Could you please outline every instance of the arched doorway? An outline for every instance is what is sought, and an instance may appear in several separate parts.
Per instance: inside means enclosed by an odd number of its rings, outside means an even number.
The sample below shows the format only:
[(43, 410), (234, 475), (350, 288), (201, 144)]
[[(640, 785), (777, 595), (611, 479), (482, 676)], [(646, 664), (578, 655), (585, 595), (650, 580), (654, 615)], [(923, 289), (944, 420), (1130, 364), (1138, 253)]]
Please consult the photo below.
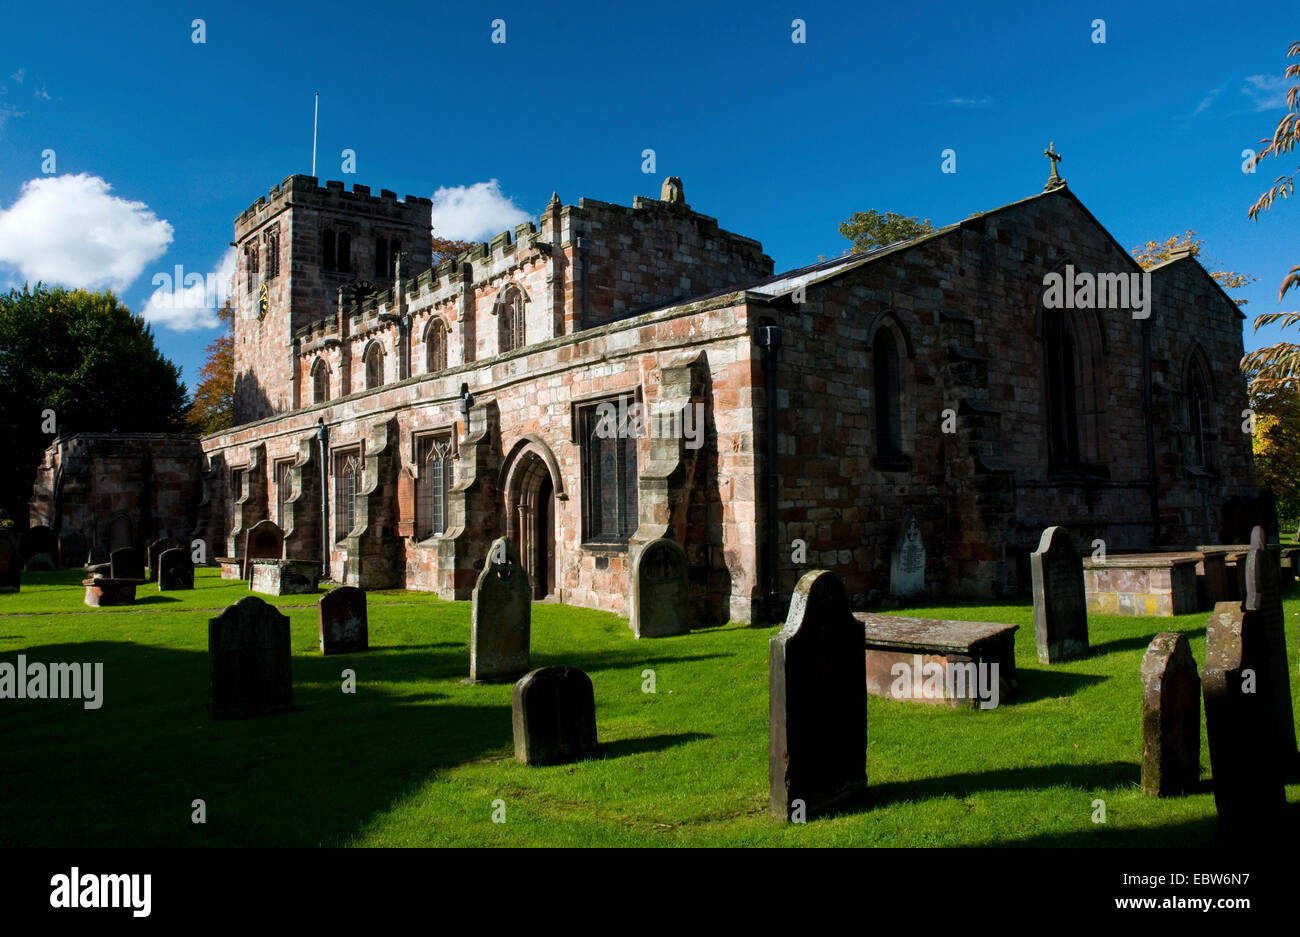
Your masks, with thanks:
[(531, 441), (517, 449), (507, 471), (505, 488), (506, 500), (507, 535), (519, 546), (521, 560), (529, 576), (534, 598), (539, 600), (559, 594), (557, 568), (557, 487), (553, 472), (554, 461), (541, 443)]

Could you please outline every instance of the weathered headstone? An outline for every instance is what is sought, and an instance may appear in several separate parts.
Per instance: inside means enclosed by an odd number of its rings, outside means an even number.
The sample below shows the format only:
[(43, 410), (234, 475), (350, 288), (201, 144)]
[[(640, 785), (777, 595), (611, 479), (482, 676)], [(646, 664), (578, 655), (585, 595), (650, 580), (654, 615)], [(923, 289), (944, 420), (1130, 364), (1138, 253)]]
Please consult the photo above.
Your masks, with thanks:
[(139, 550), (131, 547), (126, 547), (113, 551), (110, 556), (111, 578), (117, 579), (146, 581), (146, 576), (143, 558)]
[(632, 581), (632, 605), (629, 625), (637, 637), (656, 637), (688, 633), (691, 627), (691, 609), (686, 556), (683, 548), (672, 539), (660, 538), (646, 543), (638, 553), (633, 564)]
[(243, 556), (244, 564), (242, 574), (244, 579), (249, 579), (251, 561), (255, 559), (283, 559), (284, 534), (280, 527), (270, 520), (262, 520), (253, 525), (245, 535), (245, 548)]
[(119, 512), (113, 516), (107, 527), (105, 540), (107, 551), (111, 554), (114, 550), (132, 546), (135, 541), (132, 530), (132, 524), (130, 518), (124, 513)]
[(159, 591), (189, 590), (194, 588), (194, 566), (189, 550), (178, 547), (163, 551), (158, 557), (157, 568), (157, 585)]
[(43, 525), (35, 525), (22, 532), (20, 546), (26, 569), (33, 571), (50, 571), (57, 568), (58, 538), (52, 529)]
[(1266, 631), (1260, 613), (1243, 608), (1239, 602), (1218, 603), (1207, 624), (1207, 657), (1202, 676), (1206, 722), (1216, 807), (1224, 832), (1235, 837), (1271, 829), (1285, 806), (1285, 789), (1276, 740), (1275, 713), (1270, 697), (1259, 691), (1259, 681), (1266, 679)]
[(20, 591), (21, 584), (22, 560), (19, 536), (14, 532), (7, 529), (0, 529), (0, 593), (15, 593)]
[(517, 546), (509, 538), (501, 538), (493, 542), (472, 594), (472, 617), (469, 682), (497, 681), (517, 678), (529, 671), (530, 657), (531, 589), (527, 575), (522, 566)]
[(524, 764), (543, 765), (566, 763), (580, 759), (597, 748), (597, 739), (593, 685), (587, 674), (580, 670), (568, 667), (548, 667), (532, 671), (517, 682), (512, 693), (512, 718), (516, 760)]
[(286, 710), (292, 706), (292, 686), (289, 618), (257, 597), (247, 596), (209, 621), (210, 689), (210, 711), (213, 718), (242, 718)]
[(866, 786), (865, 757), (867, 725), (866, 686), (863, 669), (864, 635), (862, 626), (852, 616), (843, 581), (829, 570), (807, 572), (796, 585), (784, 628), (770, 640), (770, 745), (769, 750), (770, 814), (779, 820), (806, 819), (824, 813), (858, 795)]
[(167, 550), (182, 548), (182, 544), (173, 538), (167, 537), (152, 541), (147, 547), (148, 575), (153, 580), (158, 580), (159, 557)]
[(1149, 796), (1170, 797), (1193, 792), (1199, 778), (1200, 728), (1200, 678), (1186, 637), (1182, 633), (1162, 632), (1153, 639), (1141, 661), (1143, 742), (1141, 776), (1143, 793)]
[(890, 583), (890, 594), (897, 598), (907, 598), (923, 593), (925, 586), (925, 564), (926, 554), (919, 525), (912, 511), (908, 510), (904, 513), (898, 536), (891, 556)]
[(1050, 664), (1085, 656), (1089, 646), (1086, 600), (1082, 562), (1064, 527), (1054, 526), (1044, 530), (1037, 550), (1030, 554), (1037, 652), (1040, 663)]
[(331, 590), (321, 597), (318, 603), (319, 635), (319, 646), (322, 653), (328, 655), (368, 650), (368, 628), (366, 594), (361, 588), (342, 586)]
[(1267, 695), (1273, 708), (1279, 758), (1288, 774), (1296, 766), (1297, 744), (1294, 720), (1285, 634), (1285, 620), (1280, 590), (1280, 577), (1276, 562), (1266, 547), (1264, 529), (1257, 525), (1251, 532), (1251, 548), (1245, 560), (1245, 609), (1258, 613), (1263, 631), (1266, 673), (1260, 675), (1260, 691)]
[(87, 558), (87, 550), (85, 540), (81, 533), (74, 530), (70, 531), (64, 530), (59, 536), (59, 553), (58, 560), (60, 568), (75, 568), (83, 565)]
[(93, 544), (88, 552), (87, 565), (90, 566), (104, 564), (110, 562), (110, 552), (106, 544), (100, 543)]

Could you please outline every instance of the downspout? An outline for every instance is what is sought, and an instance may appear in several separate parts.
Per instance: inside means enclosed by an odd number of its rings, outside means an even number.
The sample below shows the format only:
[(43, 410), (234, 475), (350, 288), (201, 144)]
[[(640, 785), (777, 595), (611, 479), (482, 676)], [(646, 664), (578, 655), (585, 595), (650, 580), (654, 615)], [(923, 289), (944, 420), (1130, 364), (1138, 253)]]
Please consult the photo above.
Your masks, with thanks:
[(778, 524), (779, 520), (779, 492), (777, 426), (777, 370), (781, 336), (780, 326), (762, 326), (757, 333), (757, 341), (763, 352), (765, 379), (765, 416), (766, 420), (764, 474), (765, 487), (766, 535), (765, 589), (768, 621), (775, 624), (784, 618), (780, 605)]
[(330, 575), (329, 522), (328, 464), (328, 430), (324, 423), (323, 418), (318, 418), (318, 428), (316, 434), (320, 451), (321, 518), (321, 531), (322, 543), (321, 547), (322, 577), (327, 579)]
[(1148, 496), (1152, 527), (1152, 546), (1162, 543), (1159, 508), (1159, 481), (1157, 475), (1154, 424), (1150, 321), (1148, 317), (1142, 321), (1143, 377), (1143, 399), (1145, 415), (1146, 449), (1148, 480)]

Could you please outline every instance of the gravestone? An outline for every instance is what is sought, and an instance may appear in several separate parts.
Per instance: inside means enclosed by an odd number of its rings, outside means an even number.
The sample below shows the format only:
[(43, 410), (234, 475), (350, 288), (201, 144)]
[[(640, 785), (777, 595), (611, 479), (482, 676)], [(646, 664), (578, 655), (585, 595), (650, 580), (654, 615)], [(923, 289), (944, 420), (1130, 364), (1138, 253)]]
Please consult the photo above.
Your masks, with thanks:
[(0, 593), (15, 593), (20, 591), (22, 565), (20, 538), (16, 533), (8, 529), (0, 529)]
[(863, 667), (864, 629), (852, 616), (843, 581), (829, 570), (807, 572), (796, 585), (784, 628), (770, 640), (770, 744), (769, 748), (770, 814), (775, 818), (788, 821), (801, 812), (806, 820), (857, 797), (866, 787), (865, 756), (867, 726), (866, 689)]
[(292, 686), (289, 618), (257, 597), (247, 596), (209, 621), (210, 693), (210, 711), (213, 718), (244, 718), (290, 709), (292, 704)]
[(368, 628), (366, 594), (361, 588), (342, 586), (331, 590), (321, 597), (318, 603), (319, 641), (320, 652), (327, 655), (368, 650)]
[(89, 551), (87, 561), (87, 566), (99, 565), (109, 563), (110, 559), (110, 552), (105, 544), (99, 543), (92, 545)]
[(923, 593), (925, 585), (925, 550), (919, 525), (912, 511), (904, 512), (899, 534), (891, 556), (890, 583), (890, 594), (897, 598), (906, 598)]
[(37, 525), (29, 528), (21, 534), (20, 547), (26, 570), (34, 571), (50, 571), (57, 568), (58, 538), (48, 526)]
[(656, 637), (688, 633), (691, 626), (691, 609), (686, 556), (682, 547), (671, 539), (661, 538), (646, 543), (638, 553), (633, 564), (632, 583), (632, 605), (629, 625), (637, 637)]
[(1260, 691), (1268, 696), (1274, 711), (1274, 727), (1277, 732), (1278, 755), (1288, 775), (1296, 764), (1297, 748), (1285, 634), (1285, 620), (1280, 590), (1280, 575), (1274, 556), (1266, 549), (1264, 528), (1257, 526), (1251, 532), (1251, 548), (1245, 560), (1245, 609), (1258, 613), (1263, 630), (1266, 673), (1260, 675)]
[(1035, 631), (1038, 657), (1041, 664), (1050, 664), (1085, 656), (1089, 647), (1086, 598), (1082, 562), (1064, 527), (1054, 526), (1044, 530), (1037, 550), (1030, 555), (1033, 592)]
[(125, 547), (112, 552), (110, 556), (111, 578), (129, 580), (133, 579), (142, 581), (146, 580), (144, 563), (140, 550), (130, 547)]
[(79, 531), (64, 531), (59, 536), (59, 549), (58, 560), (60, 568), (75, 568), (81, 566), (86, 562), (87, 554), (85, 539)]
[(189, 590), (194, 588), (194, 566), (190, 553), (184, 548), (178, 547), (163, 551), (158, 558), (156, 579), (159, 591)]
[(512, 692), (512, 719), (516, 761), (536, 765), (560, 764), (578, 760), (597, 749), (597, 740), (593, 685), (587, 674), (580, 670), (568, 667), (548, 667), (531, 671), (516, 683)]
[(472, 617), (469, 682), (514, 680), (529, 671), (530, 655), (531, 589), (528, 577), (521, 564), (517, 546), (509, 538), (500, 538), (493, 543), (472, 594)]
[(253, 525), (245, 535), (245, 547), (243, 557), (242, 577), (246, 580), (250, 577), (250, 562), (255, 559), (282, 559), (283, 555), (284, 534), (280, 527), (270, 520), (262, 520)]
[(134, 542), (132, 531), (132, 525), (129, 517), (123, 513), (118, 513), (111, 520), (108, 527), (106, 548), (109, 554), (118, 549), (132, 546)]
[(182, 548), (182, 544), (173, 538), (167, 537), (152, 541), (147, 547), (148, 575), (153, 580), (158, 580), (159, 557), (167, 550)]
[(1143, 793), (1148, 796), (1169, 797), (1191, 793), (1198, 783), (1199, 773), (1201, 692), (1199, 675), (1186, 637), (1181, 633), (1165, 632), (1155, 636), (1141, 661), (1143, 738), (1141, 775)]
[(1276, 823), (1285, 807), (1285, 789), (1276, 740), (1275, 713), (1271, 699), (1257, 685), (1267, 677), (1267, 637), (1261, 613), (1244, 608), (1240, 602), (1219, 603), (1208, 620), (1206, 663), (1202, 676), (1206, 722), (1216, 807), (1223, 831), (1231, 836), (1256, 835)]

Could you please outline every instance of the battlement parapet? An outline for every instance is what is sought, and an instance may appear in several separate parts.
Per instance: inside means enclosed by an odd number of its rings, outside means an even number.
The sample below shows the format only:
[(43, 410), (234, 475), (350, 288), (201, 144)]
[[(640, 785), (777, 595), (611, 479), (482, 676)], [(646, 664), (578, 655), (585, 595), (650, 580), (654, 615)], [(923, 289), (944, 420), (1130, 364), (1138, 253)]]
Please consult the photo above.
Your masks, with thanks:
[(260, 197), (235, 218), (236, 235), (255, 227), (269, 215), (290, 204), (339, 211), (361, 211), (411, 223), (428, 220), (431, 214), (432, 199), (408, 194), (402, 200), (391, 190), (381, 189), (379, 195), (372, 195), (370, 186), (355, 183), (349, 192), (342, 181), (328, 180), (322, 187), (317, 177), (298, 174), (288, 177), (270, 189), (267, 196)]

